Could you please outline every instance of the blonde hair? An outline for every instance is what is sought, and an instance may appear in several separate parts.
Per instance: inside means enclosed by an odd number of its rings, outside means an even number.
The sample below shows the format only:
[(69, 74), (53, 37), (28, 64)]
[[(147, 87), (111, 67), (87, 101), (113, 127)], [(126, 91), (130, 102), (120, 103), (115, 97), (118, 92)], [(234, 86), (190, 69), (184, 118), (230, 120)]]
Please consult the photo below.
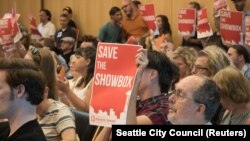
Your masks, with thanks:
[(187, 70), (186, 75), (190, 75), (196, 59), (198, 55), (198, 53), (195, 49), (186, 47), (179, 47), (173, 52), (173, 56), (172, 58), (174, 59), (180, 57), (184, 60), (184, 62), (188, 67), (188, 72)]
[(213, 79), (216, 83), (219, 88), (220, 88), (222, 96), (226, 97), (233, 101), (233, 102), (238, 104), (242, 103), (246, 103), (250, 101), (250, 91), (249, 82), (247, 78), (237, 69), (233, 67), (226, 67), (218, 72), (214, 77)]
[(209, 46), (202, 50), (198, 53), (198, 57), (204, 56), (208, 58), (208, 71), (209, 71), (211, 75), (210, 77), (213, 77), (219, 70), (224, 68), (228, 66), (234, 66), (227, 54), (226, 52), (225, 52), (220, 48), (214, 45), (210, 46)]

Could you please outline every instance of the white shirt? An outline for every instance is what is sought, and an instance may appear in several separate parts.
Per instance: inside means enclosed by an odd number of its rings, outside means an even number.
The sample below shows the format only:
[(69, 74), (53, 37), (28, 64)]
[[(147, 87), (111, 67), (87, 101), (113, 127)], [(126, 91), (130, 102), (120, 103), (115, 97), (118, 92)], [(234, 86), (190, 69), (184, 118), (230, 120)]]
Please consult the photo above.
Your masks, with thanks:
[(40, 23), (38, 26), (38, 30), (41, 34), (43, 38), (50, 38), (51, 36), (54, 37), (56, 30), (55, 25), (54, 25), (51, 21), (47, 22), (44, 26), (43, 23)]

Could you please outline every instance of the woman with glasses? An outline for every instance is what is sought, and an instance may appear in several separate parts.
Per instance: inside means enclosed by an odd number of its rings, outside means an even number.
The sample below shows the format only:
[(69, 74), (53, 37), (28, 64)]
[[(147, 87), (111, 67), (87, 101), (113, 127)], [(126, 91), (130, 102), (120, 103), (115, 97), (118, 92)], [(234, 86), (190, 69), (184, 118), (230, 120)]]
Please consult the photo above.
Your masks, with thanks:
[(225, 51), (214, 45), (213, 46), (209, 46), (202, 50), (198, 53), (198, 56), (195, 62), (192, 70), (192, 74), (195, 74), (204, 75), (212, 78), (219, 70), (224, 68), (228, 66), (233, 66), (233, 64), (228, 56)]

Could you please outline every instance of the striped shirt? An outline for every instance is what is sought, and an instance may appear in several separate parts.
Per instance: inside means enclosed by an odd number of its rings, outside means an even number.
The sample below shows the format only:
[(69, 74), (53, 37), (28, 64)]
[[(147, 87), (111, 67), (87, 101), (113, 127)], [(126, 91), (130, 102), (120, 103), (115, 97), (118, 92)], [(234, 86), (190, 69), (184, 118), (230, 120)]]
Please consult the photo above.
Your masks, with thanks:
[(76, 129), (75, 128), (75, 121), (74, 116), (72, 112), (69, 107), (58, 101), (57, 101), (50, 99), (52, 101), (50, 107), (49, 107), (47, 112), (46, 112), (45, 116), (38, 120), (41, 127), (47, 139), (47, 141), (60, 141), (61, 139), (61, 133), (67, 129), (72, 128)]

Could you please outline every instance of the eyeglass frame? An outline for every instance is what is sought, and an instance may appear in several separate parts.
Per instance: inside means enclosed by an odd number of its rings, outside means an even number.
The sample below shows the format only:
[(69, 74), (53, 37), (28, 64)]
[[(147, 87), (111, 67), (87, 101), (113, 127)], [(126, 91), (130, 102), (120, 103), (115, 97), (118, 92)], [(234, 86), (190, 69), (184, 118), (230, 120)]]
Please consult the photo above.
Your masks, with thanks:
[(38, 54), (39, 53), (39, 49), (37, 47), (31, 46), (33, 47), (29, 47), (31, 48), (29, 49), (32, 54)]
[(170, 96), (174, 96), (176, 101), (177, 100), (180, 98), (187, 99), (199, 104), (203, 104), (202, 103), (190, 97), (184, 96), (180, 94), (183, 93), (179, 90), (173, 90), (170, 94)]
[(206, 71), (210, 72), (208, 68), (207, 67), (203, 67), (196, 65), (194, 65), (192, 69), (195, 71), (196, 71), (196, 70), (200, 72), (200, 71), (204, 70), (208, 70)]

